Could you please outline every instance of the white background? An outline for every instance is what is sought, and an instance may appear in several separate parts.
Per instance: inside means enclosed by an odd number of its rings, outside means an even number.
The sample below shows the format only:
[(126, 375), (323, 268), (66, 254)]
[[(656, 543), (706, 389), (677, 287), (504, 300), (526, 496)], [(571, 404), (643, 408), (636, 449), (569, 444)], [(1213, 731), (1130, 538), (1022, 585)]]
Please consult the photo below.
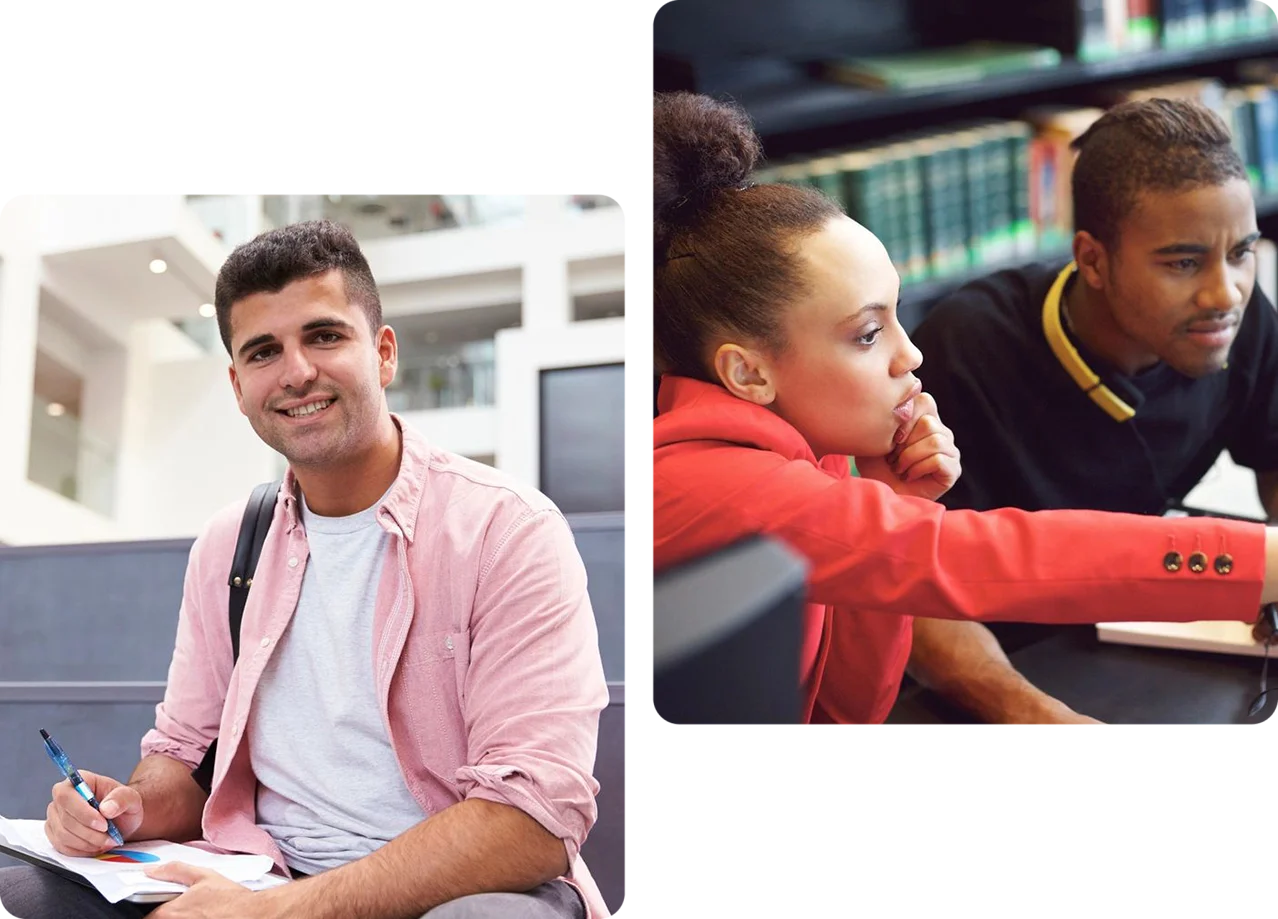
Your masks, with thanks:
[(16, 193), (587, 193), (613, 196), (627, 217), (627, 620), (627, 919), (682, 916), (1274, 916), (1278, 902), (1273, 825), (1275, 726), (1076, 729), (951, 726), (720, 728), (672, 727), (651, 709), (651, 326), (650, 322), (651, 24), (658, 2), (591, 2), (274, 4), (258, 3), (6, 3), (0, 23), (0, 203)]

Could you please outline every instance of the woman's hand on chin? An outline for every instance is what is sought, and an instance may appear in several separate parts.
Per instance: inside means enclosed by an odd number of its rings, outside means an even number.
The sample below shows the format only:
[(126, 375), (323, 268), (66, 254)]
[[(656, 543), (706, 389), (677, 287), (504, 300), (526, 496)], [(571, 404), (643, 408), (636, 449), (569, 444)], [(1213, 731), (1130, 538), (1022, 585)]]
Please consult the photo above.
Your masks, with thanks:
[(935, 402), (925, 391), (914, 399), (914, 411), (909, 424), (897, 432), (897, 445), (885, 457), (856, 457), (856, 467), (861, 477), (886, 483), (897, 494), (935, 500), (947, 492), (961, 475), (960, 455), (950, 430), (940, 421)]

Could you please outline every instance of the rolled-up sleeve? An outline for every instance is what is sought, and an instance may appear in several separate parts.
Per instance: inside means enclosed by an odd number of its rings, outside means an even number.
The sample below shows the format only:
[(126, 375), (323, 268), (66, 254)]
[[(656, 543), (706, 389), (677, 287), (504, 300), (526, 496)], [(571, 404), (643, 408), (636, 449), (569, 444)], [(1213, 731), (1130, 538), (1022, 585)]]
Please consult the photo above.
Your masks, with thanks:
[(530, 510), (499, 535), (481, 570), (471, 622), (471, 656), (463, 690), (469, 764), (455, 775), (465, 798), (481, 798), (519, 808), (564, 842), (571, 864), (595, 820), (598, 785), (592, 774), (596, 751), (599, 715), (609, 699), (599, 651), (596, 624), (586, 588), (586, 572), (566, 519), (555, 510)]
[[(229, 591), (224, 574), (220, 579), (206, 572), (209, 540), (209, 529), (194, 542), (188, 558), (174, 650), (169, 669), (164, 699), (157, 705), (155, 726), (141, 740), (141, 757), (160, 753), (180, 761), (194, 769), (217, 734), (231, 666), (227, 603)], [(213, 634), (220, 625), (221, 635)]]

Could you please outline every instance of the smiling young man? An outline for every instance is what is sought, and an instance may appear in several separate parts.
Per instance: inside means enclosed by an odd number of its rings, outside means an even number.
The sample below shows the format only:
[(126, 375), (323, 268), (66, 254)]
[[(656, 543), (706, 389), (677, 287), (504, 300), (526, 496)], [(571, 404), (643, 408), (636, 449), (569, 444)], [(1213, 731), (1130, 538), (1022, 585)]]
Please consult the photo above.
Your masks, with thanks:
[[(202, 840), (220, 850), (264, 854), (299, 881), (257, 894), (194, 867), (166, 866), (151, 874), (191, 885), (189, 891), (150, 914), (161, 919), (299, 916), (458, 919), (597, 917), (608, 913), (578, 853), (596, 815), (593, 769), (599, 712), (608, 701), (583, 566), (564, 516), (544, 496), (490, 468), (437, 449), (388, 411), (384, 393), (398, 364), (395, 333), (383, 323), (376, 285), (353, 236), (333, 223), (313, 222), (273, 230), (236, 249), (219, 273), (215, 303), (236, 400), (258, 436), (290, 461), (244, 613), (238, 665), (231, 671), (227, 578), (244, 503), (217, 514), (192, 547), (165, 699), (142, 745), (143, 759), (127, 785), (107, 777), (82, 773), (126, 839)], [(107, 904), (98, 894), (35, 868), (0, 870), (0, 899), (24, 918), (142, 916), (143, 907)], [(101, 817), (63, 782), (54, 789), (46, 826), (52, 843), (66, 854), (93, 855), (112, 847)], [(210, 795), (190, 775), (215, 736), (219, 742)]]
[[(1073, 143), (1078, 153), (1072, 180), (1075, 222), (1072, 262), (1004, 271), (968, 285), (937, 305), (913, 336), (925, 356), (919, 374), (964, 454), (964, 475), (941, 500), (950, 508), (1096, 509), (1160, 515), (1192, 489), (1226, 448), (1235, 461), (1256, 471), (1261, 501), (1271, 517), (1278, 514), (1278, 319), (1256, 284), (1256, 215), (1247, 176), (1222, 120), (1194, 102), (1157, 99), (1115, 106)], [(916, 658), (964, 656), (985, 661), (980, 678), (933, 678), (988, 721), (1087, 721), (1016, 674), (991, 632), (979, 624), (919, 620), (915, 633)], [(1010, 626), (999, 633), (1020, 643), (1042, 633)]]

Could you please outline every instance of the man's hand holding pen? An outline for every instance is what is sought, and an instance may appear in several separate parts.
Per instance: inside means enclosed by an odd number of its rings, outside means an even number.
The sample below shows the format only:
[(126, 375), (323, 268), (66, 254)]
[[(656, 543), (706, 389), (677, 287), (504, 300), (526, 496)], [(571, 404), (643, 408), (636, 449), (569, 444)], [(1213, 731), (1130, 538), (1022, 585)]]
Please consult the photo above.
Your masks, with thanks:
[(52, 788), (52, 799), (47, 809), (45, 827), (46, 836), (57, 851), (67, 855), (81, 857), (98, 855), (119, 845), (107, 833), (106, 817), (112, 820), (126, 841), (141, 824), (143, 818), (142, 799), (137, 790), (109, 777), (82, 770), (80, 775), (101, 804), (101, 813), (94, 809), (67, 781), (60, 781)]

